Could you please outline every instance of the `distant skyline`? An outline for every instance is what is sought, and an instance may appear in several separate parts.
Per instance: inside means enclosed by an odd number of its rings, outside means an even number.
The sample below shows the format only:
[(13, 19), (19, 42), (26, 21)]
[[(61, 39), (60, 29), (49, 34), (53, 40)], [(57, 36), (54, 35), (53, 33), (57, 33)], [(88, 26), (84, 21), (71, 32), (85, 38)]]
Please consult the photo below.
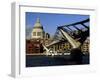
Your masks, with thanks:
[(43, 26), (45, 32), (47, 32), (52, 35), (54, 35), (55, 31), (56, 33), (57, 26), (61, 26), (67, 24), (69, 24), (84, 20), (89, 18), (89, 15), (85, 15), (75, 14), (60, 14), (56, 13), (58, 14), (52, 13), (38, 13), (30, 12), (26, 12), (25, 17), (26, 15), (26, 21), (25, 19), (26, 23), (25, 26), (26, 24), (26, 36), (30, 36), (29, 35), (31, 32), (33, 28), (35, 23), (36, 23), (37, 18), (40, 18), (40, 21)]

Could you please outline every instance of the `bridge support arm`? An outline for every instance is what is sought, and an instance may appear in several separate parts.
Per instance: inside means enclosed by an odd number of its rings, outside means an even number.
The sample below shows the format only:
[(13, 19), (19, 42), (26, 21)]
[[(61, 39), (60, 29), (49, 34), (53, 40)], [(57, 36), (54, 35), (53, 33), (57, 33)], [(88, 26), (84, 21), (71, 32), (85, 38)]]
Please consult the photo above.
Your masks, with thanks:
[(60, 31), (68, 41), (72, 46), (74, 48), (80, 48), (78, 47), (82, 44), (81, 43), (75, 40), (70, 36), (68, 36), (70, 35), (66, 33), (63, 29), (59, 29)]

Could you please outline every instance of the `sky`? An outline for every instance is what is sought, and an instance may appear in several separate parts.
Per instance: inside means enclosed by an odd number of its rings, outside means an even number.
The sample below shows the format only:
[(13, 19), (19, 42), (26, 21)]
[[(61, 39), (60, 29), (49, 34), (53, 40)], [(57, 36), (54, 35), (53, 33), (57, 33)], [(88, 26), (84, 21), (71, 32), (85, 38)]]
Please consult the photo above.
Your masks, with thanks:
[(56, 13), (58, 14), (52, 13), (38, 13), (30, 12), (26, 12), (25, 17), (26, 15), (26, 21), (25, 19), (26, 23), (25, 21), (26, 25), (26, 33), (28, 36), (31, 32), (38, 17), (39, 19), (40, 17), (40, 21), (43, 26), (45, 32), (50, 33), (48, 34), (54, 35), (55, 31), (56, 33), (57, 26), (61, 26), (67, 24), (69, 24), (84, 20), (89, 18), (89, 15), (85, 15), (73, 14), (60, 14)]

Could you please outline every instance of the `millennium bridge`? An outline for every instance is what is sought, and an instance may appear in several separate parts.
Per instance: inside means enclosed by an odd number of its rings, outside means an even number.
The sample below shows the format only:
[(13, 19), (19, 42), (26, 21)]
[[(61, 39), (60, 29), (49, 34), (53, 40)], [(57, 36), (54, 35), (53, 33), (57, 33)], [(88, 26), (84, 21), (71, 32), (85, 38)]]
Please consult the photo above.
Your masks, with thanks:
[[(81, 47), (86, 39), (89, 38), (89, 19), (88, 19), (78, 22), (66, 25), (58, 26), (56, 31), (52, 42), (48, 45), (47, 46), (43, 45), (43, 46), (46, 51), (46, 55), (55, 55), (60, 54), (56, 52), (57, 49), (56, 44), (58, 44), (62, 42), (68, 43), (66, 42), (70, 43), (71, 47), (71, 51), (76, 49), (80, 49), (81, 51)], [(49, 50), (52, 48), (53, 48), (53, 50)], [(61, 56), (63, 53), (62, 51)], [(88, 23), (88, 25), (85, 24)], [(56, 47), (56, 51), (55, 49)]]

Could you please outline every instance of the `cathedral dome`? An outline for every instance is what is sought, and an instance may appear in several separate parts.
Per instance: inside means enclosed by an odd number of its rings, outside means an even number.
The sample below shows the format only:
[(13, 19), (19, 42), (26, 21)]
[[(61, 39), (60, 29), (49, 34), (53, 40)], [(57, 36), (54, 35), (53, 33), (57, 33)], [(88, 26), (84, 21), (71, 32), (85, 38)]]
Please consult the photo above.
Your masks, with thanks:
[(35, 24), (34, 25), (31, 36), (33, 37), (31, 38), (44, 38), (44, 33), (46, 32), (44, 32), (42, 24), (40, 23), (40, 19), (38, 17), (37, 20)]
[(40, 19), (38, 17), (37, 20), (35, 24), (34, 23), (34, 28), (39, 28), (43, 29), (43, 27), (40, 22)]

